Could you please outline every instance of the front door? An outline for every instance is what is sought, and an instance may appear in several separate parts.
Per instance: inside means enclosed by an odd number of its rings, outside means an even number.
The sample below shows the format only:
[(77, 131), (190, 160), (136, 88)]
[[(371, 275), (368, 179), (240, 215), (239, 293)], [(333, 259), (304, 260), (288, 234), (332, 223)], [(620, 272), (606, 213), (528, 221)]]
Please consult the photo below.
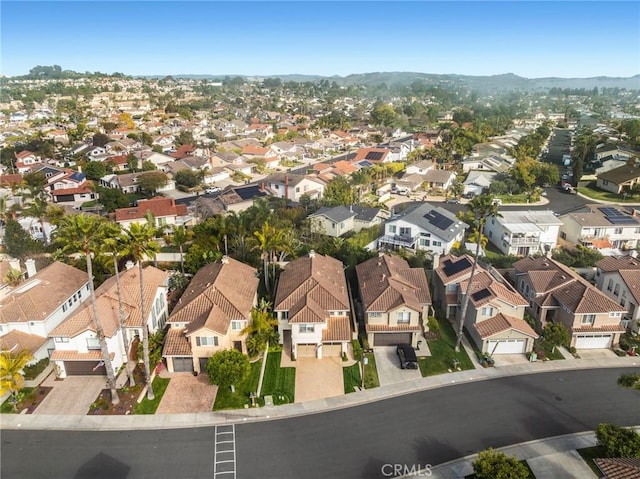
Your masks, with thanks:
[(242, 353), (243, 352), (242, 343), (241, 341), (234, 341), (233, 344), (234, 348), (240, 352)]

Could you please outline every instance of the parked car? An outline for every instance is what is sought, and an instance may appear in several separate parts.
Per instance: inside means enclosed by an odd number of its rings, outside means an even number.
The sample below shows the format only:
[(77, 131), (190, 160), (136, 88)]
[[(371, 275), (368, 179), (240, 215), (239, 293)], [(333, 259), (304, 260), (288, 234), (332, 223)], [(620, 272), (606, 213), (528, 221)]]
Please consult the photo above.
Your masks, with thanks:
[(464, 195), (461, 196), (466, 199), (473, 199), (475, 197), (475, 193), (471, 192), (470, 192), (462, 194)]
[(445, 204), (446, 203), (458, 204), (459, 202), (460, 201), (456, 198), (448, 198), (445, 200)]
[(214, 187), (208, 187), (205, 189), (205, 193), (210, 194), (220, 192), (220, 188), (216, 186), (212, 186)]
[(418, 369), (418, 362), (416, 354), (414, 348), (409, 345), (398, 345), (396, 351), (400, 361), (400, 365), (401, 369)]

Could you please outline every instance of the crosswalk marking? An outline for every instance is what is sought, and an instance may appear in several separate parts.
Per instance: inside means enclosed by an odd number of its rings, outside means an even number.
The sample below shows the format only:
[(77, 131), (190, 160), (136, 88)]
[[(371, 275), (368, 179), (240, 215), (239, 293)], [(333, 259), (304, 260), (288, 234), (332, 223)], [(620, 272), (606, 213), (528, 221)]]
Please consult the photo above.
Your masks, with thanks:
[(235, 439), (235, 425), (215, 426), (214, 455), (214, 479), (236, 479), (236, 462)]

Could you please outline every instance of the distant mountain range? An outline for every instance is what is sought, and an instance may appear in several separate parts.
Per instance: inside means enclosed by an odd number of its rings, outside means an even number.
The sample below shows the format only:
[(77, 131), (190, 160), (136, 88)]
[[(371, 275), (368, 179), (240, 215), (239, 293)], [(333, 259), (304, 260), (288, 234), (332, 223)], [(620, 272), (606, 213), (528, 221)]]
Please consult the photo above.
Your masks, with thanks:
[[(390, 86), (407, 86), (417, 81), (428, 86), (446, 85), (451, 86), (465, 86), (473, 90), (488, 91), (518, 90), (523, 91), (547, 90), (551, 88), (573, 89), (609, 88), (624, 88), (630, 90), (640, 90), (640, 74), (632, 77), (612, 77), (602, 76), (586, 78), (560, 78), (556, 77), (540, 78), (526, 78), (511, 73), (488, 76), (479, 76), (448, 74), (429, 74), (413, 72), (371, 72), (373, 73), (354, 74), (343, 77), (339, 76), (328, 76), (295, 74), (259, 76), (245, 75), (171, 75), (174, 77), (198, 79), (217, 79), (240, 76), (249, 79), (272, 78), (279, 78), (284, 81), (304, 82), (309, 81), (313, 82), (325, 80), (346, 86), (351, 85), (372, 85), (386, 84)], [(161, 78), (165, 75), (154, 75), (147, 78)]]

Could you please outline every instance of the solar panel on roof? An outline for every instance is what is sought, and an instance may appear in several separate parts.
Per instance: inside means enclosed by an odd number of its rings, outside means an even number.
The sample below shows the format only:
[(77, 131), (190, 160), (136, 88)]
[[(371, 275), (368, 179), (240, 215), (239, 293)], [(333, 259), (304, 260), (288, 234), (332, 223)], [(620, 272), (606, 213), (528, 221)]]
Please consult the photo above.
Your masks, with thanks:
[(373, 165), (371, 162), (364, 160), (363, 160), (358, 163), (359, 164), (365, 167), (369, 167)]
[(604, 215), (608, 217), (617, 216), (624, 216), (623, 212), (615, 208), (611, 207), (601, 207), (599, 208), (598, 208)]
[(450, 263), (443, 268), (444, 273), (448, 276), (451, 276), (457, 274), (462, 271), (472, 266), (467, 258), (463, 258), (455, 263)]
[(476, 301), (482, 300), (483, 299), (491, 295), (491, 292), (486, 288), (472, 294), (472, 298)]
[(435, 211), (431, 211), (431, 212), (424, 215), (424, 218), (428, 220), (431, 224), (440, 229), (444, 231), (450, 227), (455, 221)]
[(638, 224), (638, 222), (635, 218), (623, 216), (615, 216), (611, 217), (607, 217), (607, 220), (613, 224)]
[(371, 151), (366, 154), (365, 159), (375, 161), (380, 161), (383, 157), (384, 153), (382, 152)]

